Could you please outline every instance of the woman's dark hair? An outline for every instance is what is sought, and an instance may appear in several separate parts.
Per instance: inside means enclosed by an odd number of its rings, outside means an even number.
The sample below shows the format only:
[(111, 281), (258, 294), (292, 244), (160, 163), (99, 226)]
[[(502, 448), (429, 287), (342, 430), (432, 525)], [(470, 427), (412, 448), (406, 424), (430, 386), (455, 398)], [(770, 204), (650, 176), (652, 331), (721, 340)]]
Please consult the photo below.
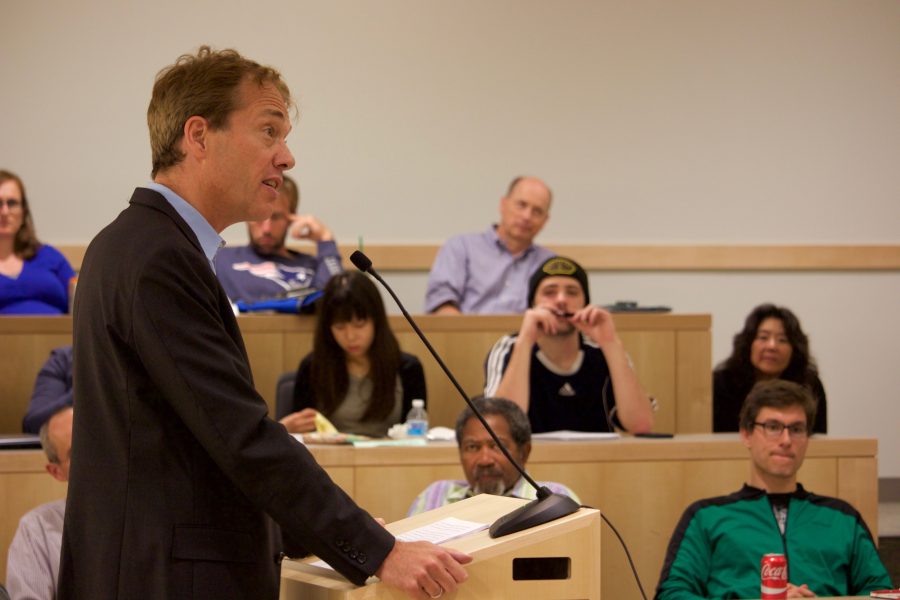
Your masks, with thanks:
[(366, 274), (356, 271), (337, 274), (330, 279), (325, 288), (319, 307), (313, 346), (313, 357), (311, 363), (311, 385), (315, 391), (317, 407), (325, 416), (330, 416), (345, 398), (350, 383), (345, 354), (332, 335), (331, 328), (333, 324), (351, 321), (355, 319), (372, 320), (374, 327), (374, 337), (368, 352), (370, 364), (369, 377), (373, 383), (371, 400), (363, 419), (385, 419), (395, 407), (397, 378), (401, 362), (401, 354), (398, 342), (389, 327), (383, 301), (376, 287)]
[(733, 382), (749, 389), (756, 380), (756, 372), (751, 362), (751, 347), (762, 322), (770, 318), (778, 319), (783, 325), (787, 339), (792, 349), (790, 362), (784, 371), (778, 377), (785, 380), (810, 386), (819, 374), (814, 360), (810, 355), (807, 335), (803, 331), (797, 318), (791, 310), (768, 303), (757, 306), (746, 318), (743, 329), (734, 336), (732, 354), (715, 369), (721, 371)]
[(19, 176), (9, 171), (5, 170), (0, 170), (0, 184), (10, 181), (14, 181), (20, 190), (22, 202), (22, 223), (19, 229), (15, 234), (13, 252), (17, 256), (23, 260), (29, 260), (34, 257), (41, 245), (36, 236), (32, 218), (30, 211), (24, 184)]

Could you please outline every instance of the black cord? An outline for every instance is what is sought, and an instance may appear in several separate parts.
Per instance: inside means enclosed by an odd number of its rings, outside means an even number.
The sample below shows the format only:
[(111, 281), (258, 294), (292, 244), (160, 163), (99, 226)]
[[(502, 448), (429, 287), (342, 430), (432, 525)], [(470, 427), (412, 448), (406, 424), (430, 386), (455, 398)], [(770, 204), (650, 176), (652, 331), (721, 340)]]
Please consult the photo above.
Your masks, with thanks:
[[(461, 396), (473, 413), (479, 420), (506, 458), (536, 491), (537, 498), (542, 500), (552, 494), (548, 487), (539, 485), (512, 456), (504, 444), (487, 422), (482, 414), (473, 404), (455, 377), (446, 365), (417, 324), (412, 318), (394, 291), (384, 280), (376, 270), (371, 267), (371, 261), (359, 251), (355, 251), (350, 259), (358, 269), (371, 275), (384, 287), (400, 309), (402, 314)], [(353, 260), (355, 255), (360, 255), (368, 264), (362, 263), (358, 264), (356, 260)]]
[[(643, 600), (647, 600), (647, 597), (638, 575), (637, 571), (630, 553), (622, 537), (614, 526), (607, 518), (602, 511), (598, 511), (603, 520), (615, 534), (619, 541), (624, 551), (627, 558), (638, 588)], [(585, 505), (581, 505), (583, 508), (594, 509), (593, 507)]]
[(612, 412), (608, 405), (608, 390), (611, 382), (611, 378), (608, 374), (601, 388), (601, 401), (606, 421), (610, 432), (615, 434), (616, 430), (613, 424), (612, 419)]

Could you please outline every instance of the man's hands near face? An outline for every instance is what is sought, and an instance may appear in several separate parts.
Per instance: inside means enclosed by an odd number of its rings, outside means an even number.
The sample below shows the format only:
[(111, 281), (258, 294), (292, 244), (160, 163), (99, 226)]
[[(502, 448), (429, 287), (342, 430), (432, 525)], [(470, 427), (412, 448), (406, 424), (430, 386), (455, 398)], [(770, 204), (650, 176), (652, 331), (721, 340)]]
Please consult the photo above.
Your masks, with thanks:
[(292, 222), (289, 228), (289, 234), (294, 239), (308, 239), (312, 241), (331, 241), (333, 238), (331, 231), (320, 221), (311, 215), (289, 215)]
[(529, 343), (536, 343), (543, 335), (555, 335), (564, 334), (574, 329), (584, 334), (602, 348), (607, 345), (618, 341), (612, 316), (609, 312), (602, 308), (589, 304), (573, 313), (567, 313), (555, 308), (544, 306), (538, 306), (526, 311), (520, 329), (519, 336)]

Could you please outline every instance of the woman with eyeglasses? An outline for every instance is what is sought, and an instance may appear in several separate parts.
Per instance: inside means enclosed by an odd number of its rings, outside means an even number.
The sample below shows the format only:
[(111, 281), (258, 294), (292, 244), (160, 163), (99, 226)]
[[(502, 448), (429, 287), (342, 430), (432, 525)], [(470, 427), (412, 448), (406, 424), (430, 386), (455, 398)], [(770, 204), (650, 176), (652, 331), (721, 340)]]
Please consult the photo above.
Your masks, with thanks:
[(762, 304), (753, 309), (746, 319), (743, 329), (734, 336), (732, 354), (715, 368), (713, 375), (713, 432), (738, 432), (739, 415), (743, 402), (756, 382), (776, 378), (790, 381), (807, 386), (818, 402), (817, 417), (810, 433), (827, 433), (826, 396), (815, 362), (810, 354), (807, 335), (803, 331), (797, 318), (789, 309), (771, 304)]
[(0, 170), (0, 315), (47, 314), (66, 314), (69, 308), (69, 284), (75, 273), (65, 257), (56, 249), (38, 241), (28, 204), (24, 185), (19, 177), (7, 170)]
[(383, 437), (392, 425), (403, 421), (411, 407), (413, 399), (427, 400), (424, 374), (421, 363), (415, 356), (400, 351), (399, 345), (389, 326), (382, 298), (373, 282), (363, 273), (354, 271), (334, 275), (326, 285), (319, 306), (312, 352), (301, 361), (296, 378), (292, 413), (279, 420), (291, 433), (301, 433), (315, 430), (315, 415), (320, 411), (341, 432)]

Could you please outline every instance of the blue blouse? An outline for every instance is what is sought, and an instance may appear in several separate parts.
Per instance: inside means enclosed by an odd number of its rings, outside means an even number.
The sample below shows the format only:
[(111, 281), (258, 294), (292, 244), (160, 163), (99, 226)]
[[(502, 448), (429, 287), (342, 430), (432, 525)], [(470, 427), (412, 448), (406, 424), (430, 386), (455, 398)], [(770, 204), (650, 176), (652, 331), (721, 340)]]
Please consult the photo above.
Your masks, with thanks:
[(42, 245), (32, 259), (25, 261), (21, 272), (16, 278), (0, 274), (0, 315), (49, 314), (68, 314), (68, 297), (69, 281), (76, 274), (65, 257), (56, 249), (48, 245)]

